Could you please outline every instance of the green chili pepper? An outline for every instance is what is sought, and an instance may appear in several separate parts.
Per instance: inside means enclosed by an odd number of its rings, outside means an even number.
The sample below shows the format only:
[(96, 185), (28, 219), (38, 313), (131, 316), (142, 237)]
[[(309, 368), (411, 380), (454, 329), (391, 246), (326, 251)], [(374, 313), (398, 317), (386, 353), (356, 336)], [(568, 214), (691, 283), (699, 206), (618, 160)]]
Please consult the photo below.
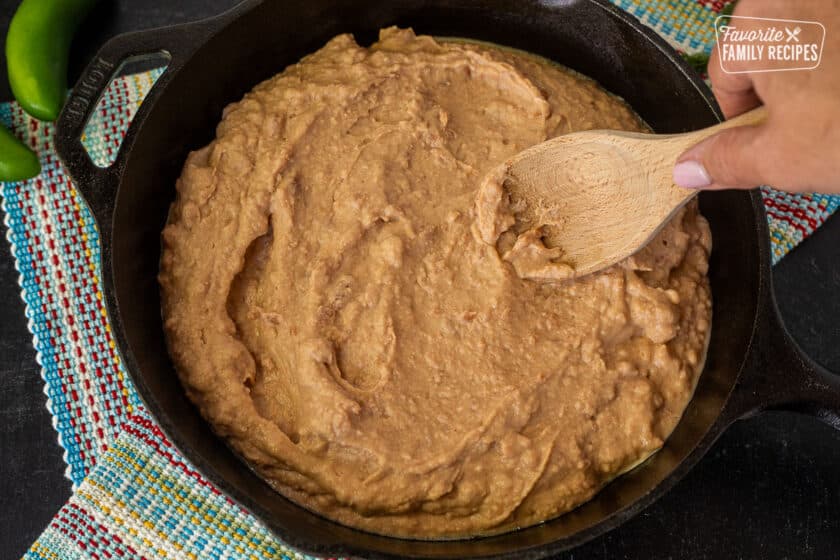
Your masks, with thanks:
[(67, 69), (70, 46), (74, 33), (97, 0), (23, 0), (11, 21), (6, 41), (6, 53), (9, 82), (15, 97), (27, 113), (41, 120), (54, 121), (58, 116), (67, 95)]
[(710, 58), (709, 54), (701, 52), (699, 53), (687, 54), (683, 54), (683, 58), (699, 73), (706, 73), (708, 64)]
[(26, 146), (4, 127), (0, 125), (0, 181), (17, 181), (34, 177), (40, 173), (40, 163), (35, 153)]

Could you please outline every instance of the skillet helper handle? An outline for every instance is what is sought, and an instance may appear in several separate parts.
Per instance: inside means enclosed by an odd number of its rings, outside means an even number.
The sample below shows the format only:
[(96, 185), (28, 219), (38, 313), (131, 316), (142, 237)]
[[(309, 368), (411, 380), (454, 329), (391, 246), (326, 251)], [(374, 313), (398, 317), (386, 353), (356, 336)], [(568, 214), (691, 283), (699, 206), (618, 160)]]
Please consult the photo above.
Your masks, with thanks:
[[(121, 63), (129, 59), (151, 54), (166, 53), (170, 58), (168, 72), (175, 70), (180, 58), (172, 53), (177, 52), (169, 43), (166, 30), (150, 30), (119, 35), (109, 40), (101, 49), (84, 70), (71, 92), (57, 120), (56, 150), (74, 182), (80, 183), (89, 178), (99, 178), (108, 173), (108, 168), (97, 167), (91, 160), (80, 140), (84, 129), (110, 81), (119, 70)], [(154, 101), (156, 87), (149, 92), (144, 102)]]
[(747, 417), (764, 410), (789, 410), (814, 416), (836, 429), (840, 429), (840, 375), (830, 372), (809, 358), (800, 348), (785, 328), (773, 297), (769, 305), (761, 314), (757, 331), (760, 336), (754, 339), (746, 367), (746, 377), (740, 382), (733, 395), (734, 406), (741, 411), (739, 416)]
[[(83, 196), (100, 226), (109, 222), (112, 213), (117, 183), (134, 138), (132, 131), (138, 129), (166, 85), (199, 46), (224, 25), (259, 0), (247, 0), (238, 6), (218, 16), (200, 21), (157, 29), (127, 33), (114, 37), (107, 42), (83, 71), (60, 114), (56, 124), (55, 149), (68, 174)], [(109, 83), (125, 61), (163, 53), (169, 59), (165, 72), (160, 76), (143, 101), (131, 124), (114, 161), (109, 167), (99, 167), (92, 162), (81, 141), (84, 129)]]

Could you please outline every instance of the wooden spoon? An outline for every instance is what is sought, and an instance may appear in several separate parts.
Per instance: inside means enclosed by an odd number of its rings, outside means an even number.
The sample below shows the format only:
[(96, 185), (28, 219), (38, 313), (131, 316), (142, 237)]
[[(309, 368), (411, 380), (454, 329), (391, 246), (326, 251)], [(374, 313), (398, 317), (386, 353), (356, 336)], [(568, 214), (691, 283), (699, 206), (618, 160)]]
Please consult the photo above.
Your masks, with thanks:
[[(567, 277), (579, 277), (608, 267), (630, 256), (646, 245), (681, 207), (698, 193), (672, 184), (672, 170), (678, 156), (692, 145), (726, 128), (759, 124), (765, 119), (766, 109), (760, 107), (710, 128), (682, 134), (662, 135), (603, 130), (574, 133), (554, 138), (518, 153), (485, 179), (507, 193), (518, 233), (539, 231), (543, 253), (566, 266)], [(564, 277), (551, 267), (538, 268), (531, 278), (555, 280)], [(499, 234), (499, 218), (487, 227)], [(540, 270), (555, 271), (542, 278)], [(509, 217), (502, 225), (510, 226), (514, 219)], [(494, 242), (498, 234), (485, 241)]]

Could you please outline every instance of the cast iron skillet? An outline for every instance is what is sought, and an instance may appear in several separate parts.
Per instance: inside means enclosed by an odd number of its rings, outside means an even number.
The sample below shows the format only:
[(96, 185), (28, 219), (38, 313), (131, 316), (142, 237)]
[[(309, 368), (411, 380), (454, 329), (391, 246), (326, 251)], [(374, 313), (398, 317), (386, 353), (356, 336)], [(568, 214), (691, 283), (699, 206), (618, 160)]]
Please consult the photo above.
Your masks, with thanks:
[[(731, 192), (704, 193), (699, 201), (713, 231), (714, 248), (710, 265), (714, 320), (708, 358), (693, 400), (663, 449), (636, 469), (614, 481), (589, 502), (574, 511), (542, 525), (489, 538), (445, 542), (403, 540), (370, 534), (332, 523), (284, 499), (245, 466), (212, 432), (182, 391), (165, 348), (157, 280), (161, 232), (174, 192), (174, 185), (188, 151), (210, 142), (223, 107), (263, 80), (316, 49), (337, 33), (353, 32), (362, 43), (374, 40), (376, 29), (390, 25), (413, 26), (417, 32), (485, 40), (538, 53), (592, 77), (627, 100), (658, 133), (681, 132), (713, 124), (721, 117), (708, 89), (658, 36), (604, 0), (362, 0), (309, 0), (294, 2), (248, 0), (221, 16), (196, 23), (124, 35), (109, 41), (85, 70), (58, 122), (56, 150), (95, 216), (100, 235), (104, 294), (113, 332), (126, 367), (146, 405), (173, 443), (208, 479), (256, 515), (283, 540), (308, 552), (332, 556), (355, 555), (370, 557), (484, 557), (539, 558), (578, 545), (624, 522), (667, 491), (697, 462), (732, 421), (769, 408), (787, 408), (813, 414), (840, 429), (840, 381), (802, 354), (783, 327), (771, 291), (770, 254), (765, 216), (759, 193)], [(171, 57), (169, 66), (135, 116), (114, 165), (104, 170), (93, 165), (79, 141), (80, 134), (106, 84), (120, 63), (130, 57), (163, 50)]]

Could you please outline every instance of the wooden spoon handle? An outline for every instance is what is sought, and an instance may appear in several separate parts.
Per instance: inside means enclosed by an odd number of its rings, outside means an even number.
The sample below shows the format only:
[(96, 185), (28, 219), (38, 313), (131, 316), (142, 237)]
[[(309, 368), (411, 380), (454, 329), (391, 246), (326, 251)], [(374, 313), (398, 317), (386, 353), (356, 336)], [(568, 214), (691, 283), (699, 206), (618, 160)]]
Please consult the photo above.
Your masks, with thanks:
[(674, 135), (669, 138), (669, 150), (674, 154), (674, 160), (687, 149), (705, 139), (717, 133), (730, 128), (745, 126), (752, 126), (761, 124), (766, 120), (767, 114), (767, 110), (763, 105), (759, 107), (710, 127), (703, 129), (686, 133)]
[(677, 158), (687, 149), (705, 139), (723, 130), (736, 127), (758, 125), (764, 122), (767, 116), (767, 110), (763, 105), (754, 109), (718, 124), (701, 130), (670, 136), (663, 139), (663, 145), (659, 146), (661, 156), (665, 156), (660, 160), (662, 166), (658, 171), (659, 184), (671, 184), (669, 196), (671, 206), (676, 210), (696, 195), (698, 191), (682, 188), (672, 184), (672, 170)]

